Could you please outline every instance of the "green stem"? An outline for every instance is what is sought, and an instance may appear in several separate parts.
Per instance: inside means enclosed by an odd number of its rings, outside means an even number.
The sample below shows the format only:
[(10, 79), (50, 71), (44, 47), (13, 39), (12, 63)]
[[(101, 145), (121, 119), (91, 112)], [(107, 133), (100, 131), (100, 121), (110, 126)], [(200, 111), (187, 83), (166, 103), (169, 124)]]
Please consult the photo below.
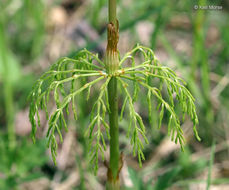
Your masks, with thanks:
[[(108, 89), (108, 93), (110, 113), (109, 112), (110, 132), (110, 160), (108, 168), (108, 179), (106, 187), (107, 190), (118, 190), (120, 189), (119, 178), (119, 172), (120, 166), (119, 168), (120, 163), (119, 162), (120, 158), (119, 147), (119, 137), (118, 114), (118, 104), (117, 97), (118, 99), (117, 86), (117, 78), (114, 76), (112, 76), (110, 82), (109, 80)], [(110, 24), (108, 26), (108, 42), (106, 56), (105, 60), (106, 64), (107, 72), (112, 75), (115, 73), (118, 68), (119, 63), (118, 56), (117, 48), (118, 38), (118, 28), (116, 16), (116, 0), (109, 0), (109, 20)]]
[(109, 22), (116, 23), (116, 0), (109, 0)]
[(110, 109), (109, 117), (110, 121), (110, 162), (110, 166), (109, 166), (111, 170), (113, 178), (115, 179), (116, 178), (118, 174), (119, 164), (119, 136), (118, 117), (118, 112), (117, 93), (117, 79), (116, 77), (112, 77), (108, 85), (108, 93)]
[(119, 135), (118, 116), (118, 106), (117, 97), (118, 99), (117, 90), (117, 79), (116, 77), (112, 77), (108, 85), (108, 94), (110, 110), (109, 116), (110, 124), (110, 160), (108, 170), (108, 179), (106, 189), (109, 190), (118, 190), (120, 189), (119, 178), (119, 162), (120, 158), (119, 149)]

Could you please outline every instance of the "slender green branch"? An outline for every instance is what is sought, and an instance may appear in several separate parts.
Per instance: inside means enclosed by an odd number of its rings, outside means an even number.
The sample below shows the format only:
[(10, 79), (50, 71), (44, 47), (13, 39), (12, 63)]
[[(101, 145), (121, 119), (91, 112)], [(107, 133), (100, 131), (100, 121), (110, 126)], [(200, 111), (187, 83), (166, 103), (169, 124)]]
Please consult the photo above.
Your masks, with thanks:
[(105, 65), (104, 64), (98, 57), (98, 54), (96, 54), (96, 55), (92, 53), (86, 49), (84, 49), (83, 51), (82, 49), (82, 54), (84, 52), (91, 56), (102, 66), (103, 66), (103, 69)]
[(130, 94), (127, 89), (127, 85), (124, 81), (119, 78), (118, 79), (122, 86), (126, 94), (127, 100), (128, 98), (129, 108), (129, 112), (130, 116), (129, 121), (129, 126), (127, 136), (129, 136), (129, 134), (131, 131), (131, 127), (133, 124), (134, 128), (132, 131), (132, 135), (131, 142), (133, 145), (133, 155), (135, 156), (137, 151), (140, 167), (141, 165), (142, 167), (142, 162), (140, 161), (145, 160), (145, 158), (142, 149), (143, 149), (143, 145), (140, 139), (139, 138), (139, 133), (141, 134), (147, 144), (148, 144), (148, 141), (145, 135), (145, 127), (142, 120), (141, 116), (136, 112), (135, 111), (133, 103), (133, 100)]
[(154, 52), (149, 48), (142, 46), (141, 47), (138, 43), (137, 46), (129, 52), (125, 54), (125, 55), (121, 61), (120, 61), (119, 65), (121, 65), (129, 58), (133, 59), (131, 58), (134, 57), (130, 54), (133, 54), (137, 52), (138, 51), (142, 52), (145, 58), (146, 56), (147, 58), (147, 53), (144, 51), (150, 52), (148, 53), (152, 56), (153, 60), (155, 57)]
[[(94, 172), (96, 173), (98, 169), (98, 152), (100, 151), (102, 155), (102, 159), (104, 160), (104, 150), (106, 150), (106, 144), (104, 138), (104, 136), (101, 130), (102, 123), (105, 128), (107, 135), (108, 139), (110, 139), (109, 128), (109, 126), (105, 120), (105, 116), (107, 111), (107, 109), (104, 102), (103, 97), (106, 91), (108, 84), (111, 79), (111, 77), (108, 77), (105, 83), (101, 86), (99, 95), (93, 106), (91, 116), (92, 118), (88, 128), (85, 134), (87, 136), (89, 136), (90, 143), (90, 147), (91, 145), (93, 152), (92, 150), (91, 158), (90, 162), (94, 165), (95, 162), (96, 164), (94, 167)], [(95, 138), (96, 140), (96, 144), (92, 146), (92, 142)], [(96, 131), (94, 130), (95, 126), (96, 125), (97, 125), (97, 129)], [(96, 116), (95, 117), (93, 112), (96, 112)], [(100, 140), (101, 142), (102, 140), (102, 146), (101, 144)]]
[(142, 77), (137, 76), (133, 77), (132, 76), (120, 75), (119, 77), (123, 78), (128, 79), (135, 82), (138, 80), (146, 81), (146, 79)]
[[(93, 67), (101, 70), (104, 68), (97, 65), (91, 63), (85, 59), (81, 57), (78, 58), (80, 59), (74, 59), (66, 57), (62, 58), (56, 63), (52, 65), (51, 69), (54, 69), (56, 66), (59, 71), (60, 69), (61, 68), (69, 64), (74, 64), (74, 66), (80, 66), (81, 69), (83, 67), (81, 66)], [(97, 62), (99, 63), (102, 61), (98, 61), (99, 59), (97, 58)], [(83, 62), (83, 66), (82, 64)]]

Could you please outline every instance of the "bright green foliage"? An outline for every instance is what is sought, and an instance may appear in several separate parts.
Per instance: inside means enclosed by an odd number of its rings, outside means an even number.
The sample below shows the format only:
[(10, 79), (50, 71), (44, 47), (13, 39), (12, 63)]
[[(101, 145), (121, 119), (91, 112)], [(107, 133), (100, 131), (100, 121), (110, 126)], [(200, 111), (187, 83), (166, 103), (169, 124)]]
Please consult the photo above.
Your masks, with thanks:
[[(75, 58), (76, 59), (64, 58), (60, 59), (56, 64), (52, 65), (51, 69), (40, 77), (40, 79), (36, 82), (30, 95), (31, 100), (29, 117), (32, 125), (32, 137), (34, 142), (37, 128), (40, 124), (39, 108), (44, 109), (47, 117), (49, 126), (47, 134), (48, 142), (47, 144), (49, 148), (51, 145), (51, 153), (55, 164), (56, 151), (58, 147), (55, 134), (57, 132), (59, 136), (61, 143), (63, 140), (61, 131), (63, 127), (66, 131), (68, 130), (64, 115), (65, 113), (69, 114), (69, 108), (71, 102), (71, 107), (74, 114), (75, 119), (77, 119), (77, 113), (75, 103), (75, 97), (83, 91), (88, 89), (88, 98), (90, 95), (90, 91), (91, 87), (104, 78), (108, 81), (110, 79), (106, 77), (106, 73), (102, 73), (103, 68), (93, 62), (96, 61), (103, 66), (103, 63), (99, 60), (97, 55), (92, 54), (86, 50), (82, 50)], [(104, 109), (105, 103), (103, 102), (102, 97), (104, 94), (104, 90), (106, 90), (106, 86), (104, 86), (96, 102), (97, 108), (92, 110), (96, 113), (95, 119), (94, 117), (89, 127), (92, 131), (96, 123), (99, 127), (101, 123), (106, 123), (104, 119), (105, 115), (100, 116), (100, 107), (104, 114)], [(53, 93), (54, 99), (56, 105), (56, 109), (53, 113), (49, 114), (47, 106), (51, 92)], [(100, 138), (102, 134), (98, 126), (97, 133), (92, 134), (90, 131), (90, 138), (94, 137), (95, 134), (97, 134), (98, 143), (97, 147), (101, 147), (100, 144)], [(78, 81), (83, 79), (85, 84), (81, 87), (77, 89)], [(99, 77), (87, 83), (89, 77)], [(107, 85), (107, 82), (103, 83)], [(98, 153), (98, 148), (96, 150)]]
[[(106, 116), (109, 110), (107, 91), (107, 86), (112, 76), (107, 74), (103, 62), (95, 55), (86, 50), (82, 50), (74, 59), (66, 58), (60, 59), (56, 64), (52, 65), (51, 69), (43, 75), (40, 78), (36, 83), (31, 93), (30, 98), (31, 102), (29, 115), (32, 126), (32, 136), (34, 141), (37, 128), (40, 124), (39, 113), (39, 108), (44, 109), (49, 121), (49, 128), (47, 133), (48, 143), (48, 147), (51, 146), (51, 154), (55, 163), (56, 152), (58, 145), (56, 138), (56, 132), (62, 143), (62, 131), (63, 127), (67, 131), (67, 124), (65, 120), (65, 113), (69, 114), (69, 107), (71, 107), (76, 120), (77, 118), (75, 103), (75, 96), (88, 89), (88, 98), (90, 98), (90, 92), (91, 88), (100, 85), (100, 89), (99, 94), (95, 101), (91, 111), (91, 120), (85, 135), (89, 136), (91, 148), (91, 161), (96, 164), (95, 170), (97, 171), (98, 167), (98, 155), (100, 151), (104, 159), (103, 153), (106, 148), (105, 138), (101, 128), (105, 129), (107, 138), (109, 139), (109, 125), (106, 120)], [(113, 76), (117, 77), (119, 84), (124, 92), (125, 96), (120, 116), (122, 119), (125, 108), (129, 108), (129, 125), (126, 137), (130, 137), (130, 141), (133, 146), (133, 155), (138, 155), (139, 163), (144, 160), (142, 136), (146, 144), (148, 142), (145, 133), (145, 126), (141, 117), (135, 110), (134, 104), (138, 98), (138, 93), (141, 92), (145, 93), (147, 99), (149, 112), (149, 120), (152, 124), (151, 114), (152, 106), (151, 101), (154, 96), (158, 101), (157, 107), (160, 112), (159, 127), (160, 128), (165, 111), (169, 113), (168, 134), (172, 140), (180, 143), (182, 149), (185, 142), (179, 119), (174, 109), (175, 103), (175, 99), (177, 99), (183, 112), (183, 119), (185, 114), (189, 115), (193, 123), (195, 135), (199, 139), (196, 129), (198, 122), (193, 97), (188, 90), (184, 87), (185, 82), (180, 78), (168, 67), (161, 66), (151, 49), (138, 45), (133, 50), (129, 52), (120, 60), (119, 69)], [(53, 93), (56, 108), (53, 113), (49, 114), (47, 106), (51, 92)], [(143, 64), (135, 64), (135, 56), (144, 58)], [(164, 87), (168, 93), (169, 101), (164, 98), (161, 93)], [(152, 81), (157, 79), (160, 81), (160, 87), (158, 88), (152, 85)], [(134, 87), (133, 93), (128, 86), (128, 81), (133, 82)], [(123, 67), (124, 63), (131, 63), (131, 67)], [(83, 86), (79, 87), (79, 80), (83, 80)]]

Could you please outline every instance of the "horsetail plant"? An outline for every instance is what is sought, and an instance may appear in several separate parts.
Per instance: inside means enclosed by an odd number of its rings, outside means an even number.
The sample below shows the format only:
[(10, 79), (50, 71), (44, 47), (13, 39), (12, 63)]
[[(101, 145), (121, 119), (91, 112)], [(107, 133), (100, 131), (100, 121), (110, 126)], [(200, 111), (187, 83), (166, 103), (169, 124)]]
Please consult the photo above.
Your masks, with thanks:
[[(86, 131), (85, 135), (89, 138), (91, 150), (91, 163), (95, 164), (95, 174), (98, 168), (98, 161), (99, 153), (101, 153), (103, 160), (106, 147), (106, 138), (110, 143), (110, 163), (104, 162), (108, 169), (107, 176), (108, 179), (106, 189), (111, 190), (116, 190), (120, 189), (119, 174), (122, 167), (122, 155), (119, 150), (119, 132), (118, 85), (124, 94), (124, 99), (120, 113), (120, 118), (123, 117), (125, 109), (129, 109), (129, 124), (127, 133), (127, 137), (130, 138), (130, 142), (133, 146), (133, 156), (137, 155), (140, 164), (144, 160), (143, 147), (143, 143), (148, 143), (146, 136), (145, 125), (141, 116), (135, 109), (135, 103), (140, 92), (145, 93), (148, 105), (149, 121), (152, 125), (152, 98), (155, 97), (158, 103), (157, 107), (159, 111), (159, 129), (161, 126), (162, 120), (166, 111), (169, 116), (168, 127), (168, 134), (174, 142), (179, 142), (182, 149), (185, 142), (179, 116), (175, 113), (175, 99), (179, 102), (184, 118), (186, 114), (190, 117), (193, 123), (193, 128), (196, 138), (200, 140), (196, 128), (198, 121), (193, 97), (185, 86), (185, 82), (171, 69), (161, 65), (151, 49), (137, 44), (130, 52), (126, 53), (122, 59), (120, 59), (117, 47), (119, 36), (119, 25), (116, 16), (116, 0), (109, 0), (109, 9), (108, 42), (104, 61), (100, 60), (97, 54), (94, 54), (85, 49), (81, 51), (73, 58), (64, 57), (51, 66), (50, 70), (45, 73), (38, 79), (33, 88), (30, 95), (30, 111), (29, 116), (32, 127), (32, 138), (34, 142), (38, 125), (40, 127), (40, 122), (39, 109), (44, 109), (48, 120), (47, 143), (48, 147), (51, 147), (51, 152), (54, 163), (56, 162), (58, 143), (55, 136), (58, 135), (61, 142), (63, 141), (62, 132), (63, 127), (67, 132), (69, 130), (64, 116), (69, 113), (71, 108), (74, 115), (75, 120), (77, 120), (76, 97), (86, 90), (88, 94), (87, 99), (91, 98), (91, 89), (99, 86), (100, 90), (98, 95), (91, 110), (91, 116), (90, 123)], [(53, 94), (56, 107), (52, 113), (49, 113), (48, 106), (49, 98)], [(166, 88), (169, 99), (168, 101), (163, 97), (161, 91)], [(152, 81), (157, 79), (161, 82), (159, 87), (152, 85)], [(138, 64), (136, 57), (143, 57), (142, 63)], [(133, 83), (134, 88), (132, 92), (130, 83)], [(107, 120), (107, 115), (109, 115), (109, 123)], [(106, 131), (105, 135), (103, 131)]]

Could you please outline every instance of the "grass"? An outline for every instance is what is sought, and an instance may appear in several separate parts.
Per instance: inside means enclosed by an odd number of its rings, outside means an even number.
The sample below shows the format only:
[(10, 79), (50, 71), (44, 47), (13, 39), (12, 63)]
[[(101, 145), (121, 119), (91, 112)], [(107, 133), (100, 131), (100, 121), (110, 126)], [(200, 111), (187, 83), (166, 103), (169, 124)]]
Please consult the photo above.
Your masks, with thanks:
[(207, 181), (207, 186), (206, 190), (209, 190), (211, 185), (212, 177), (211, 179), (212, 172), (212, 168), (214, 164), (214, 160), (215, 150), (215, 144), (214, 141), (211, 149), (211, 154), (209, 164), (208, 176)]

